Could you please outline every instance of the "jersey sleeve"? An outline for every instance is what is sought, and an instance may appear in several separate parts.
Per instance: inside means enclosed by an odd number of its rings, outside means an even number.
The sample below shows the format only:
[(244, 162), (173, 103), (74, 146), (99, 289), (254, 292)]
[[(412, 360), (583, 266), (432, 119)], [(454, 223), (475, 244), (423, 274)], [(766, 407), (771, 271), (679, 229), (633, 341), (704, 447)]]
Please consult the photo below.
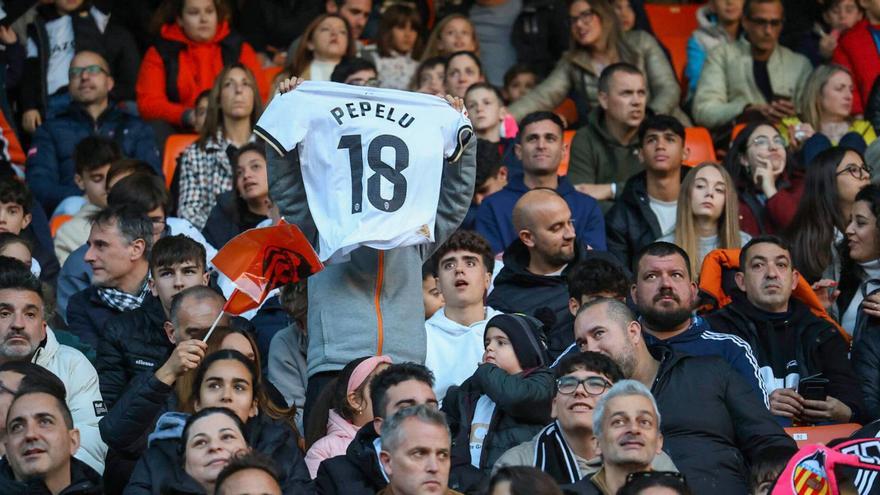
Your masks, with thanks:
[(254, 129), (254, 133), (275, 149), (278, 154), (282, 156), (293, 149), (305, 136), (309, 126), (308, 108), (305, 103), (307, 97), (304, 90), (299, 89), (275, 96), (262, 114)]
[(451, 161), (457, 161), (469, 141), (473, 136), (473, 128), (466, 111), (462, 112), (458, 112), (450, 108), (450, 117), (445, 121), (447, 122), (444, 129), (444, 156)]

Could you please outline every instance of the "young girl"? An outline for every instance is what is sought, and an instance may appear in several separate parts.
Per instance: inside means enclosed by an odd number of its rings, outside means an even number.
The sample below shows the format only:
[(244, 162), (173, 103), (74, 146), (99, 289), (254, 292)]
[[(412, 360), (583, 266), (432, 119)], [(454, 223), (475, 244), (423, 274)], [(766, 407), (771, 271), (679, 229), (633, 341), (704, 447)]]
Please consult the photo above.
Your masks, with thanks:
[(443, 409), (447, 415), (453, 439), (452, 466), (470, 464), (485, 472), (489, 471), (501, 455), (509, 449), (531, 438), (550, 422), (550, 409), (554, 393), (553, 374), (548, 367), (548, 360), (542, 338), (544, 325), (535, 318), (520, 314), (503, 314), (491, 318), (487, 324), (484, 340), (485, 350), (482, 363), (474, 374), (459, 387), (450, 387), (443, 401)]
[(18, 235), (8, 232), (2, 232), (0, 235), (0, 255), (17, 259), (29, 267), (33, 275), (39, 277), (41, 270), (40, 264), (32, 255), (33, 251), (33, 247), (29, 240)]
[(719, 165), (707, 162), (694, 167), (686, 176), (681, 187), (678, 200), (675, 230), (659, 240), (675, 243), (688, 253), (691, 263), (691, 272), (696, 280), (698, 276), (704, 256), (714, 249), (725, 248), (738, 248), (752, 238), (739, 230), (738, 213), (738, 203), (732, 178), (726, 170)]
[(421, 48), (420, 32), (422, 28), (420, 16), (416, 10), (406, 5), (392, 5), (383, 13), (379, 27), (378, 52), (374, 60), (382, 87), (394, 89), (406, 89), (418, 66), (418, 62), (413, 58), (413, 54), (419, 52)]
[(422, 56), (422, 61), (437, 56), (446, 56), (459, 51), (471, 51), (479, 54), (479, 45), (473, 24), (465, 15), (453, 14), (442, 19), (433, 30), (427, 42), (425, 50)]

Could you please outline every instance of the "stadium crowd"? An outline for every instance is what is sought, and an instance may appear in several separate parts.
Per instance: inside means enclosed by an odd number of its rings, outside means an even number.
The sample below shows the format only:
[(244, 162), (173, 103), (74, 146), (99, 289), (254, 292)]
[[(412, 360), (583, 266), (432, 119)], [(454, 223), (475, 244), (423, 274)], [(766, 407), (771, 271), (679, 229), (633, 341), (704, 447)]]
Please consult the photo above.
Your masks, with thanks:
[[(880, 436), (880, 113), (880, 0), (716, 0), (681, 6), (694, 30), (671, 42), (643, 0), (1, 0), (0, 5), (0, 455), (0, 494), (220, 494), (325, 495), (509, 494), (698, 495), (880, 493), (872, 474), (804, 477), (797, 433), (827, 427), (838, 444)], [(306, 170), (317, 154), (282, 147), (266, 130), (265, 118), (304, 88), (307, 80), (385, 97), (437, 95), (470, 120), (456, 153), (446, 153), (428, 241), (384, 249), (360, 245), (309, 277), (274, 289), (257, 309), (230, 310), (238, 282), (214, 266), (215, 255), (243, 232), (284, 222), (295, 225), (316, 250), (322, 234)], [(845, 461), (846, 449), (813, 459), (880, 464), (876, 451)], [(378, 184), (391, 168), (370, 145), (369, 163)], [(349, 194), (332, 183), (318, 184), (321, 196)], [(292, 107), (283, 118), (296, 123), (308, 110)], [(411, 168), (408, 181), (428, 180)]]

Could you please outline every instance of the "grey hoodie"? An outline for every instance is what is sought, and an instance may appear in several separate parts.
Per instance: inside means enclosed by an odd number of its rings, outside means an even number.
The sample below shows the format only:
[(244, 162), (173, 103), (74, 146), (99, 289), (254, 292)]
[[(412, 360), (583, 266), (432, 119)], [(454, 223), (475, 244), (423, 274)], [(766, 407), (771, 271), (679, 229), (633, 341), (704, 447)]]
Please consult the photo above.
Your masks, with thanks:
[[(435, 243), (403, 247), (382, 251), (362, 246), (352, 252), (348, 262), (327, 265), (324, 270), (308, 279), (308, 375), (341, 369), (353, 359), (367, 355), (389, 354), (395, 362), (424, 362), (426, 350), (423, 303), (421, 287), (421, 267), (425, 260), (458, 228), (470, 205), (474, 188), (476, 139), (469, 139), (458, 160), (444, 165), (434, 233)], [(317, 245), (317, 231), (308, 207), (298, 155), (295, 150), (281, 157), (270, 145), (267, 149), (270, 196), (286, 221), (299, 226), (313, 245)]]

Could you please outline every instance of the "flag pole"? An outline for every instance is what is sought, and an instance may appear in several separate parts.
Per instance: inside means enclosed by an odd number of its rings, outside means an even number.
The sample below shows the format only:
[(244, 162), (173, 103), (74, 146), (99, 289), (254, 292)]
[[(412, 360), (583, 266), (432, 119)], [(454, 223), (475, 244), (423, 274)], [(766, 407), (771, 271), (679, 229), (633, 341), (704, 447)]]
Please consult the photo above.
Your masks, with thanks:
[(212, 334), (220, 320), (224, 314), (224, 311), (221, 310), (221, 311), (213, 323), (208, 332), (204, 338), (203, 341), (207, 343)]

